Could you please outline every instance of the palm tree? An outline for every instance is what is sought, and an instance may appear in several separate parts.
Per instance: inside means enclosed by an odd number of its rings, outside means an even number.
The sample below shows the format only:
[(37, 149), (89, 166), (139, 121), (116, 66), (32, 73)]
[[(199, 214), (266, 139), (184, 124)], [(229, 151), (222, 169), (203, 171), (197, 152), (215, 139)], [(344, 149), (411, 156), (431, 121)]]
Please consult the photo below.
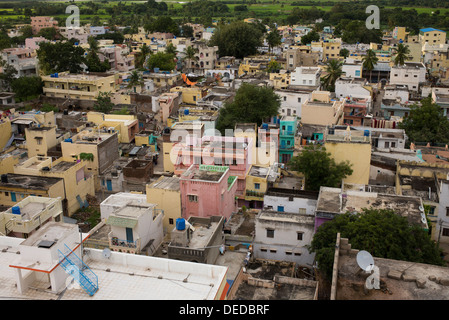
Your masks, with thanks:
[(325, 89), (330, 91), (334, 91), (335, 87), (335, 83), (338, 78), (342, 75), (342, 70), (343, 62), (338, 60), (332, 59), (333, 60), (328, 60), (326, 63), (325, 71), (326, 75), (321, 79), (323, 85)]
[(144, 43), (140, 48), (140, 52), (137, 58), (136, 63), (136, 67), (141, 68), (146, 66), (144, 65), (147, 57), (150, 53), (150, 48)]
[(133, 88), (134, 92), (136, 92), (136, 87), (142, 85), (143, 82), (141, 74), (136, 70), (133, 70), (129, 78), (129, 81), (127, 87), (129, 88)]
[(371, 83), (372, 70), (374, 69), (375, 63), (376, 65), (378, 61), (378, 57), (377, 57), (375, 52), (371, 49), (368, 49), (366, 53), (362, 60), (363, 64), (363, 69), (364, 69), (370, 72), (369, 82), (370, 81)]
[(171, 43), (166, 46), (165, 51), (166, 53), (171, 54), (174, 56), (176, 56), (176, 55), (178, 51), (177, 51), (175, 46)]
[(401, 43), (399, 43), (397, 48), (393, 49), (396, 53), (396, 58), (395, 56), (394, 62), (395, 66), (400, 65), (404, 65), (406, 60), (410, 59), (409, 58), (408, 55), (410, 54), (410, 50), (408, 46)]
[(191, 65), (192, 61), (198, 61), (199, 58), (195, 55), (198, 53), (198, 49), (195, 48), (191, 46), (186, 47), (184, 50), (185, 55), (184, 60), (186, 60), (190, 63), (187, 64), (187, 70), (189, 70)]

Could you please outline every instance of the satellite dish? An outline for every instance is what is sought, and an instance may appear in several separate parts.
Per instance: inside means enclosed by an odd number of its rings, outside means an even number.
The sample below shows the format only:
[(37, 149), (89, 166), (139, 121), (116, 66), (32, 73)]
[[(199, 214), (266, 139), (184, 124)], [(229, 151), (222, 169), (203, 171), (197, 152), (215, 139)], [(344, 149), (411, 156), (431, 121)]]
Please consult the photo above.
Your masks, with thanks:
[(356, 259), (359, 266), (359, 267), (365, 271), (370, 271), (374, 265), (374, 260), (372, 256), (369, 252), (362, 250), (357, 255)]
[(105, 248), (102, 253), (103, 257), (104, 257), (108, 259), (109, 259), (109, 258), (111, 255), (111, 250), (109, 248)]

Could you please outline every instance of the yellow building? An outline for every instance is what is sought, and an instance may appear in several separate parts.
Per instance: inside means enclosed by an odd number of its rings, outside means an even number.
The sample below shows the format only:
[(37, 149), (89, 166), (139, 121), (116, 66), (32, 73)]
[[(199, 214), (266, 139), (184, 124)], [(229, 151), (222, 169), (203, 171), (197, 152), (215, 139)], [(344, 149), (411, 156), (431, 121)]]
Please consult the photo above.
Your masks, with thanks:
[(270, 73), (269, 76), (270, 81), (272, 81), (273, 87), (274, 89), (278, 90), (283, 89), (287, 89), (290, 84), (290, 76), (291, 74), (285, 70), (280, 70), (280, 72), (276, 73)]
[(49, 221), (62, 222), (63, 218), (62, 202), (61, 199), (33, 196), (29, 196), (14, 205), (14, 210), (12, 207), (3, 212), (0, 212), (0, 233), (10, 237), (27, 238), (36, 230), (41, 226)]
[(119, 143), (129, 143), (133, 141), (135, 137), (139, 130), (139, 124), (136, 115), (124, 115), (106, 114), (98, 112), (91, 112), (93, 111), (87, 113), (87, 121), (92, 122), (99, 127), (100, 130), (104, 129), (108, 131), (113, 131), (118, 133)]
[(243, 61), (243, 62), (240, 63), (238, 71), (238, 76), (241, 76), (246, 74), (249, 75), (254, 75), (258, 73), (265, 72), (269, 62), (271, 59), (271, 57), (265, 56), (256, 56), (254, 57), (245, 57)]
[(113, 162), (119, 158), (119, 144), (117, 134), (116, 132), (108, 132), (104, 130), (98, 130), (98, 128), (89, 128), (91, 129), (86, 129), (71, 137), (61, 142), (62, 157), (74, 161), (86, 159), (85, 163), (88, 172), (94, 176), (95, 182), (95, 190), (100, 190), (101, 188), (100, 181), (98, 177), (113, 164)]
[(301, 123), (303, 124), (320, 125), (325, 126), (342, 124), (344, 116), (344, 107), (343, 102), (335, 99), (332, 99), (329, 91), (314, 91), (311, 98), (305, 101), (302, 106), (301, 117)]
[(170, 89), (170, 93), (179, 92), (181, 93), (182, 101), (183, 103), (192, 104), (196, 105), (198, 100), (202, 99), (207, 93), (207, 89), (196, 87), (195, 86), (191, 87), (185, 87), (177, 86)]
[(178, 84), (182, 79), (181, 73), (175, 72), (167, 73), (157, 72), (150, 72), (149, 74), (145, 74), (143, 75), (144, 79), (148, 79), (152, 80), (155, 86), (159, 88), (162, 87), (170, 88), (171, 87)]
[(47, 151), (57, 145), (58, 142), (56, 134), (56, 127), (39, 127), (35, 126), (35, 127), (26, 128), (25, 131), (26, 142), (26, 146), (29, 158), (36, 156), (47, 156)]
[(19, 163), (20, 157), (19, 155), (9, 154), (11, 153), (4, 153), (6, 154), (0, 156), (0, 174), (13, 173), (14, 171), (14, 166)]
[(70, 74), (69, 72), (62, 72), (64, 73), (55, 74), (48, 76), (42, 76), (42, 80), (44, 84), (43, 89), (44, 95), (51, 97), (67, 98), (85, 100), (95, 100), (100, 92), (111, 93), (115, 93), (118, 88), (119, 74), (97, 73)]
[(9, 119), (10, 118), (2, 118), (0, 121), (0, 151), (4, 149), (6, 146), (8, 142), (11, 137), (12, 133), (11, 128), (11, 123)]
[(58, 158), (57, 160), (53, 161), (51, 157), (33, 157), (15, 166), (14, 171), (15, 174), (31, 175), (34, 176), (43, 177), (62, 178), (64, 182), (64, 195), (63, 200), (64, 213), (69, 216), (76, 212), (86, 200), (87, 194), (91, 195), (95, 195), (94, 182), (94, 177), (86, 171), (86, 161), (74, 162), (70, 159)]
[(64, 182), (62, 178), (46, 177), (42, 177), (30, 175), (17, 174), (13, 173), (10, 173), (3, 175), (0, 181), (0, 205), (10, 207), (15, 205), (30, 195), (35, 196), (54, 198), (59, 198), (64, 199), (65, 196), (64, 191)]
[(348, 161), (352, 164), (351, 168), (354, 172), (349, 176), (344, 179), (345, 183), (365, 185), (369, 184), (369, 180), (371, 156), (371, 140), (370, 136), (365, 136), (365, 131), (343, 130), (329, 129), (324, 136), (324, 146), (334, 160), (338, 163)]
[[(268, 178), (270, 171), (270, 167), (264, 167), (252, 165), (250, 168), (245, 180), (246, 180), (246, 186), (245, 201), (263, 201), (263, 198), (268, 188)], [(249, 207), (254, 207), (253, 205)]]
[(339, 39), (330, 39), (326, 40), (314, 41), (311, 42), (311, 45), (312, 51), (314, 47), (315, 48), (320, 51), (322, 51), (322, 61), (326, 61), (329, 59), (339, 59), (340, 57), (341, 43), (341, 39), (337, 38)]
[(150, 203), (156, 204), (157, 208), (163, 210), (164, 212), (163, 226), (165, 234), (170, 234), (175, 227), (176, 219), (181, 217), (181, 206), (180, 183), (179, 177), (176, 176), (170, 177), (161, 176), (158, 180), (150, 184), (147, 184), (146, 189), (147, 202)]
[(433, 28), (424, 28), (419, 30), (419, 40), (422, 45), (426, 43), (430, 45), (446, 44), (446, 32)]
[(393, 38), (397, 39), (398, 40), (407, 41), (407, 39), (409, 32), (406, 32), (406, 27), (395, 27), (393, 31)]

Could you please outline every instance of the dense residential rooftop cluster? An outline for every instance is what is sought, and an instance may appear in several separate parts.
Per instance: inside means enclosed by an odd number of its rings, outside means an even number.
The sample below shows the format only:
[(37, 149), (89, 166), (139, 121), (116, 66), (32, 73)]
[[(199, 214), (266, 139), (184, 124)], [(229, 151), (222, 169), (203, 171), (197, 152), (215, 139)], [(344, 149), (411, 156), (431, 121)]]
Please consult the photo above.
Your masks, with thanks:
[[(416, 34), (401, 26), (383, 30), (380, 43), (346, 43), (331, 25), (316, 30), (321, 21), (305, 25), (264, 24), (261, 19), (245, 18), (244, 25), (262, 25), (266, 30), (254, 53), (240, 57), (224, 54), (214, 38), (223, 26), (214, 20), (210, 24), (186, 23), (193, 33), (188, 36), (133, 27), (118, 44), (112, 35), (131, 26), (86, 25), (70, 28), (61, 25), (51, 16), (31, 16), (31, 36), (21, 45), (1, 50), (0, 135), (0, 267), (0, 297), (18, 299), (105, 299), (204, 300), (277, 299), (282, 300), (447, 299), (449, 267), (373, 256), (380, 269), (381, 289), (365, 289), (366, 274), (358, 269), (357, 253), (371, 248), (351, 248), (351, 240), (336, 232), (330, 293), (323, 296), (315, 253), (308, 250), (316, 234), (340, 215), (362, 215), (368, 210), (390, 211), (426, 233), (430, 242), (440, 248), (445, 265), (449, 259), (449, 151), (447, 142), (411, 139), (403, 125), (415, 110), (429, 102), (440, 109), (442, 118), (449, 119), (449, 44), (445, 31), (425, 26)], [(310, 189), (307, 172), (295, 170), (295, 161), (315, 147), (323, 148), (335, 163), (349, 163), (352, 170), (336, 183)], [(240, 95), (248, 86), (268, 90), (277, 97), (277, 113), (247, 122), (248, 108)], [(72, 61), (56, 72), (42, 56), (49, 42), (53, 46), (70, 44), (72, 57), (80, 57), (79, 63)], [(17, 79), (40, 79), (40, 92), (27, 96), (11, 85)], [(221, 133), (219, 122), (235, 107), (241, 120), (227, 127), (233, 135)], [(49, 40), (42, 36), (41, 29), (53, 28), (65, 38)], [(11, 36), (24, 33), (25, 24), (7, 30)], [(74, 266), (83, 266), (74, 283), (70, 271)], [(317, 38), (306, 43), (305, 39), (317, 32)], [(270, 34), (279, 39), (273, 45)], [(13, 66), (12, 81), (7, 77)], [(365, 63), (370, 55), (372, 64)]]

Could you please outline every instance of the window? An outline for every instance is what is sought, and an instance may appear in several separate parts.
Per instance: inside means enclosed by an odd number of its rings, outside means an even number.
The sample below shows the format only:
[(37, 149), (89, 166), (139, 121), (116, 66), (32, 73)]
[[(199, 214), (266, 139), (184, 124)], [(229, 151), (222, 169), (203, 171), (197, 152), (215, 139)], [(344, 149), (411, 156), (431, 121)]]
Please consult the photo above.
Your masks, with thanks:
[(198, 202), (198, 196), (196, 195), (188, 195), (188, 198), (189, 202)]
[(266, 237), (269, 238), (274, 238), (274, 229), (266, 229)]
[(277, 249), (270, 249), (271, 254), (272, 253), (276, 253), (277, 251)]
[(449, 216), (449, 207), (446, 207), (446, 216)]
[(174, 222), (173, 218), (169, 218), (169, 224), (172, 225), (174, 224)]
[(299, 104), (300, 102), (301, 104), (301, 97), (299, 97), (297, 99)]
[(284, 206), (278, 206), (277, 209), (278, 212), (284, 212)]
[(283, 100), (286, 101), (287, 99), (286, 95), (285, 97), (284, 95)]
[(254, 185), (255, 189), (260, 189), (260, 183), (255, 183)]
[(268, 250), (267, 248), (261, 248), (260, 251), (265, 252), (269, 251)]
[(299, 208), (299, 214), (306, 214), (306, 208)]
[(303, 232), (297, 232), (297, 240), (301, 241), (302, 239), (303, 241)]
[(442, 233), (443, 236), (449, 236), (449, 228), (443, 228)]

